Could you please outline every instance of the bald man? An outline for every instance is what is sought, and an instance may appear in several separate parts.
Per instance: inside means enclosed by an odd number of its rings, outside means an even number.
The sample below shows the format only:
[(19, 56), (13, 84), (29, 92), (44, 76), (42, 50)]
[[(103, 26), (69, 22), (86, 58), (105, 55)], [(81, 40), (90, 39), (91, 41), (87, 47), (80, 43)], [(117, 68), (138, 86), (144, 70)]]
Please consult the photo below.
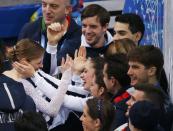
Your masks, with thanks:
[(19, 35), (18, 39), (29, 38), (35, 41), (38, 41), (46, 50), (43, 61), (43, 69), (46, 73), (53, 74), (54, 74), (56, 67), (60, 65), (61, 59), (67, 55), (65, 54), (70, 54), (68, 55), (73, 56), (76, 49), (78, 49), (81, 43), (81, 27), (78, 25), (76, 23), (70, 16), (72, 11), (72, 8), (70, 0), (42, 0), (42, 9), (43, 17), (41, 17), (37, 20), (36, 21), (31, 23), (27, 23), (22, 29)]

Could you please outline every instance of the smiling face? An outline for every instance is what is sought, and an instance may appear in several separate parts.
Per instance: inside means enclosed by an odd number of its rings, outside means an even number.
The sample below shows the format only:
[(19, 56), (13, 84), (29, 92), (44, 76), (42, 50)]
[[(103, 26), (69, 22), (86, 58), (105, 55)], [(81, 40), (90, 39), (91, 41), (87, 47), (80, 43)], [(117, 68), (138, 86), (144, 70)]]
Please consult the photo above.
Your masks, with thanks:
[(149, 69), (147, 68), (142, 64), (138, 62), (129, 61), (129, 69), (127, 73), (129, 76), (131, 80), (131, 85), (133, 86), (138, 83), (148, 83), (149, 79)]
[(138, 43), (140, 36), (139, 38), (138, 33), (134, 33), (134, 34), (130, 31), (129, 26), (129, 24), (118, 22), (116, 22), (114, 26), (114, 33), (115, 31), (114, 37), (113, 35), (114, 40), (125, 39), (123, 38), (128, 38), (135, 42), (136, 43)]
[[(103, 26), (101, 26), (101, 25), (98, 18), (96, 17), (98, 16), (93, 16), (95, 17), (88, 17), (82, 20), (82, 32), (85, 37), (86, 42), (92, 47), (96, 48), (99, 47), (103, 46), (104, 43), (104, 36), (107, 29), (107, 25)], [(103, 42), (101, 42), (102, 40)]]
[(50, 25), (51, 23), (58, 22), (62, 23), (65, 19), (66, 18), (66, 14), (69, 14), (71, 10), (70, 9), (70, 4), (68, 8), (67, 6), (67, 0), (42, 0), (42, 7), (43, 17), (46, 25)]
[(87, 60), (83, 73), (81, 75), (81, 79), (82, 77), (84, 89), (90, 91), (90, 88), (92, 84), (94, 76), (95, 71), (93, 67), (93, 63), (89, 60)]

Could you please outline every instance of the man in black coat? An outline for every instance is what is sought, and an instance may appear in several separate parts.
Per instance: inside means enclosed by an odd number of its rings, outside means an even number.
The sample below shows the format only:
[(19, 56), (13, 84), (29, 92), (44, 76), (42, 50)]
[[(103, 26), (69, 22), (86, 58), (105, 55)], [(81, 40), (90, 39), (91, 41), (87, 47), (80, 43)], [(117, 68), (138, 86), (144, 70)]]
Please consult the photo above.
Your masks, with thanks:
[[(47, 73), (52, 74), (55, 72), (55, 68), (60, 65), (61, 59), (67, 55), (65, 54), (70, 54), (68, 55), (73, 56), (76, 49), (78, 49), (81, 43), (81, 27), (78, 25), (76, 23), (70, 16), (72, 9), (72, 7), (70, 3), (70, 0), (52, 0), (54, 1), (46, 0), (42, 0), (42, 7), (43, 17), (39, 18), (39, 19), (32, 23), (27, 23), (22, 29), (19, 35), (18, 39), (29, 38), (33, 40), (38, 41), (46, 50), (43, 61), (43, 70)], [(53, 29), (47, 30), (47, 27), (51, 25), (51, 24), (60, 25), (58, 26), (63, 27), (62, 30), (57, 30), (57, 26)], [(52, 36), (50, 39), (47, 37), (48, 33), (49, 31), (50, 36)], [(59, 38), (55, 37), (58, 36)]]

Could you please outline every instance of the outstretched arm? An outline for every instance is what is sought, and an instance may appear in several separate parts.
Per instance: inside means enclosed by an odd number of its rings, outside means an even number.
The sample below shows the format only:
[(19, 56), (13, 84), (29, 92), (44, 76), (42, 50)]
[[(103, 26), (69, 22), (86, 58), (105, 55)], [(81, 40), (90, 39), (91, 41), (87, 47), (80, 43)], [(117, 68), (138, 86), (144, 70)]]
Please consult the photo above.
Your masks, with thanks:
[[(54, 116), (53, 117), (57, 115), (61, 106), (62, 103), (64, 99), (64, 97), (66, 90), (60, 90), (62, 91), (58, 90), (56, 91), (56, 95), (52, 98), (50, 102), (46, 101), (46, 100), (43, 96), (42, 94), (37, 88), (33, 87), (31, 83), (26, 80), (24, 80), (24, 79), (20, 81), (23, 83), (24, 87), (25, 90), (28, 95), (32, 97), (35, 103), (38, 110), (50, 116)], [(62, 84), (65, 86), (65, 83)]]

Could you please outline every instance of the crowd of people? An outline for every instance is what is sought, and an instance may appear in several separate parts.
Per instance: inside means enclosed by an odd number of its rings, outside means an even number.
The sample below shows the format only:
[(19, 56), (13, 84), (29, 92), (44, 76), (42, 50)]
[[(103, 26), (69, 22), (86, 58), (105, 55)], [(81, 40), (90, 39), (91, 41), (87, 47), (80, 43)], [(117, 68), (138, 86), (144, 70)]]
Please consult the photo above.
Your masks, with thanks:
[(18, 42), (7, 50), (2, 45), (0, 48), (0, 111), (0, 130), (5, 131), (67, 131), (71, 130), (80, 131), (82, 130), (87, 131), (170, 131), (173, 126), (173, 106), (168, 93), (169, 87), (163, 66), (164, 62), (163, 52), (158, 48), (151, 45), (139, 45), (145, 31), (145, 26), (142, 19), (139, 15), (132, 13), (128, 13), (119, 15), (115, 18), (114, 29), (114, 34), (109, 32), (110, 13), (103, 7), (96, 4), (92, 4), (85, 7), (81, 12), (81, 20), (82, 26), (78, 25), (71, 16), (72, 8), (70, 0), (42, 0), (42, 10), (43, 16), (33, 22), (27, 23), (21, 30), (18, 37)]

